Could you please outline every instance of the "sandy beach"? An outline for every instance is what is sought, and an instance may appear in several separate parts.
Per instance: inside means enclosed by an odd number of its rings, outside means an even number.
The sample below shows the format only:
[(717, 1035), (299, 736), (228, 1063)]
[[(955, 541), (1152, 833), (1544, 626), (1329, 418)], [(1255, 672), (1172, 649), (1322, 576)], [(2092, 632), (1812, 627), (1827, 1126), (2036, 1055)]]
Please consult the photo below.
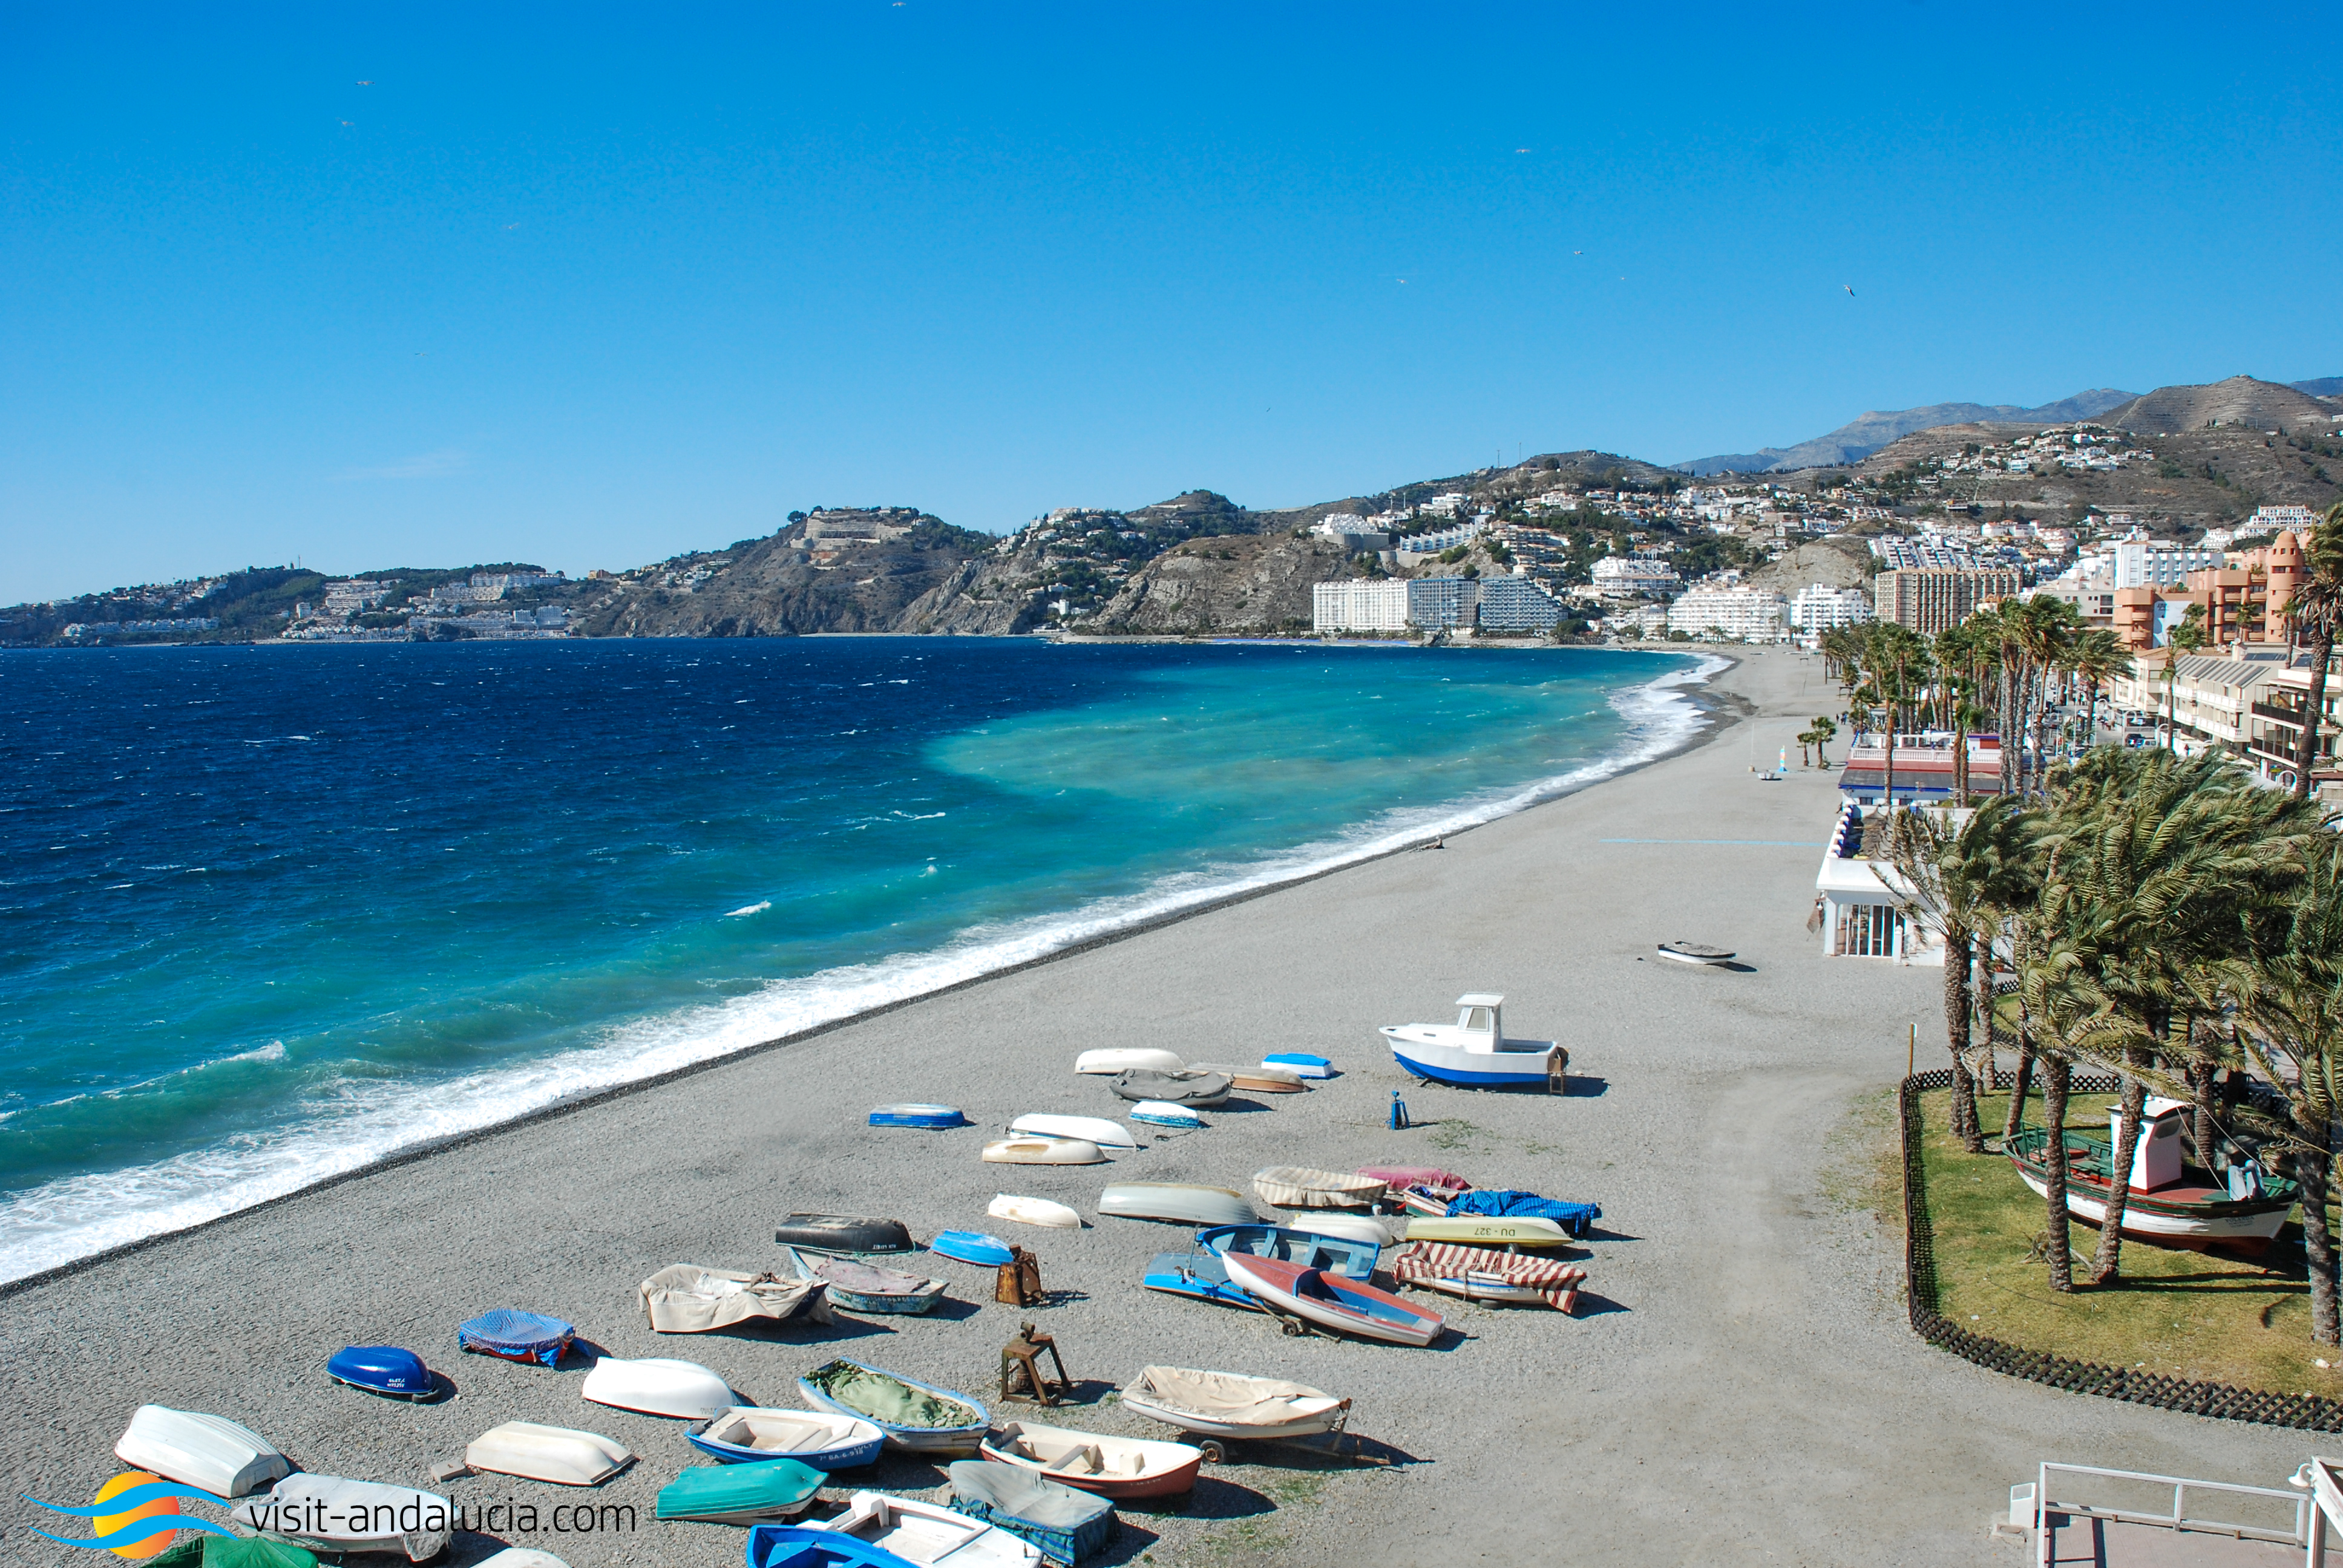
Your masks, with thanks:
[[(1837, 701), (1815, 659), (1766, 651), (1717, 677), (1718, 724), (1704, 745), (1422, 851), (1353, 868), (277, 1203), (0, 1297), (0, 1378), (13, 1492), (77, 1503), (119, 1468), (110, 1448), (140, 1402), (214, 1412), (253, 1425), (311, 1471), (441, 1490), (460, 1503), (578, 1501), (559, 1489), (493, 1476), (432, 1484), (427, 1469), (488, 1427), (516, 1417), (609, 1433), (641, 1457), (597, 1497), (640, 1510), (633, 1533), (510, 1535), (574, 1563), (738, 1563), (740, 1530), (651, 1520), (657, 1489), (698, 1458), (674, 1423), (582, 1402), (582, 1361), (551, 1372), (457, 1353), (455, 1324), (496, 1306), (557, 1313), (610, 1354), (701, 1361), (757, 1403), (796, 1404), (795, 1377), (841, 1353), (993, 1400), (1000, 1348), (1027, 1317), (1054, 1334), (1089, 1402), (1056, 1418), (1101, 1431), (1170, 1435), (1101, 1397), (1150, 1362), (1290, 1377), (1353, 1399), (1353, 1428), (1413, 1458), (1392, 1469), (1302, 1468), (1242, 1458), (1211, 1468), (1185, 1513), (1131, 1511), (1107, 1562), (1451, 1564), (1461, 1562), (2019, 1563), (2023, 1547), (1988, 1537), (1988, 1517), (2044, 1458), (2275, 1485), (2312, 1450), (2310, 1436), (2134, 1408), (2003, 1379), (1925, 1347), (1903, 1323), (1894, 1221), (1861, 1206), (1865, 1140), (1881, 1136), (1914, 1020), (1925, 1066), (1942, 1061), (1939, 971), (1820, 957), (1805, 923), (1835, 796), (1829, 772), (1796, 770), (1794, 732)], [(983, 1214), (999, 1191), (1059, 1198), (1091, 1216), (1110, 1179), (1201, 1180), (1241, 1188), (1264, 1165), (1444, 1164), (1476, 1181), (1603, 1204), (1578, 1316), (1417, 1295), (1461, 1332), (1431, 1351), (1282, 1335), (1272, 1319), (1141, 1291), (1145, 1261), (1186, 1241), (1174, 1227), (1096, 1218), (1081, 1232), (1021, 1231), (1056, 1299), (1036, 1312), (992, 1303), (990, 1272), (936, 1259), (953, 1297), (933, 1318), (860, 1318), (764, 1334), (659, 1337), (645, 1323), (635, 1286), (667, 1263), (769, 1267), (774, 1221), (793, 1211), (899, 1215), (921, 1237), (947, 1228), (1016, 1231)], [(1104, 1082), (1069, 1071), (1078, 1050), (1105, 1045), (1161, 1045), (1209, 1061), (1315, 1050), (1343, 1070), (1308, 1094), (1234, 1102), (1204, 1131), (1125, 1154), (1110, 1169), (985, 1166), (979, 1147), (1021, 1111), (1121, 1114)], [(1575, 1091), (1565, 1098), (1430, 1090), (1403, 1078), (1373, 1032), (1377, 1024), (1448, 1018), (1463, 990), (1503, 991), (1509, 1031), (1567, 1043)], [(344, 1344), (407, 1344), (458, 1385), (454, 1399), (410, 1407), (330, 1384), (324, 1359)], [(905, 1098), (958, 1103), (978, 1125), (945, 1134), (868, 1129), (870, 1106)], [(79, 1555), (30, 1534), (37, 1511), (17, 1503), (0, 1523), (0, 1562), (48, 1564)], [(1653, 944), (1674, 937), (1738, 949), (1748, 973), (1660, 962)], [(940, 1471), (892, 1455), (848, 1484), (931, 1493)], [(1752, 776), (1786, 743), (1794, 769), (1778, 784)], [(498, 1543), (462, 1536), (450, 1561), (475, 1563)], [(1385, 1128), (1394, 1089), (1420, 1125)]]

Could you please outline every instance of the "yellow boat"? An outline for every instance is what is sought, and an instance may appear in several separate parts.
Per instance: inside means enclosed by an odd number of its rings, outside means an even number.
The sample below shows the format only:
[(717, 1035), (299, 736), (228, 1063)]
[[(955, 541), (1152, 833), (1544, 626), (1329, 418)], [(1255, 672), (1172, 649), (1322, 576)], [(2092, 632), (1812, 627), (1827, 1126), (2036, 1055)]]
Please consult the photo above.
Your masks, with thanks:
[(1460, 1215), (1446, 1217), (1414, 1216), (1409, 1219), (1404, 1238), (1407, 1241), (1436, 1241), (1494, 1247), (1551, 1247), (1570, 1244), (1571, 1238), (1555, 1221), (1536, 1217), (1499, 1217)]

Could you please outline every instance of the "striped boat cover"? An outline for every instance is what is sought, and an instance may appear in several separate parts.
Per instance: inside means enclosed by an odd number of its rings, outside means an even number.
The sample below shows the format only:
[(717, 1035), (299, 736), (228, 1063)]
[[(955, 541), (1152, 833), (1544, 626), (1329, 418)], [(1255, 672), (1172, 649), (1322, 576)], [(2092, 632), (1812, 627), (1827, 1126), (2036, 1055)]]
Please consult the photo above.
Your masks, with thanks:
[(1558, 1311), (1572, 1312), (1578, 1290), (1587, 1276), (1586, 1270), (1554, 1260), (1501, 1252), (1489, 1249), (1451, 1243), (1419, 1241), (1405, 1245), (1393, 1264), (1393, 1274), (1402, 1284), (1436, 1279), (1460, 1279), (1473, 1273), (1488, 1275), (1508, 1284), (1534, 1288)]

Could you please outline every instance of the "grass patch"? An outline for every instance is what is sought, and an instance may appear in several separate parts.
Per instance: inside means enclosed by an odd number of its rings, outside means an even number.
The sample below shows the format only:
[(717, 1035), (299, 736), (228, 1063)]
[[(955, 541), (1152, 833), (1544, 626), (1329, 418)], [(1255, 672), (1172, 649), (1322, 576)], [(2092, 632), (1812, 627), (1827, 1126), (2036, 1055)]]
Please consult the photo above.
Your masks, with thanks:
[(1496, 1141), (1494, 1135), (1476, 1124), (1463, 1119), (1443, 1118), (1431, 1127), (1428, 1141), (1433, 1146), (1444, 1151), (1473, 1153), (1488, 1152)]
[[(1949, 1090), (1922, 1095), (1923, 1159), (1942, 1314), (1956, 1323), (2016, 1346), (2049, 1351), (2074, 1359), (2280, 1392), (2343, 1394), (2343, 1370), (2318, 1368), (2316, 1358), (2338, 1359), (2334, 1348), (2316, 1346), (2308, 1338), (2308, 1295), (2291, 1225), (2264, 1261), (2163, 1247), (2126, 1238), (2120, 1280), (2105, 1290), (2084, 1285), (2066, 1297), (2048, 1289), (2046, 1264), (2027, 1261), (2033, 1240), (2046, 1226), (2045, 1202), (2022, 1182), (2006, 1157), (1968, 1155), (1947, 1132)], [(2070, 1103), (2068, 1128), (2105, 1133), (2109, 1096), (2075, 1096)], [(2006, 1095), (1992, 1095), (1980, 1107), (1985, 1125), (1997, 1131), (2006, 1111)], [(2070, 1245), (2087, 1259), (2097, 1244), (2098, 1231), (2077, 1221)], [(2030, 1101), (2031, 1120), (2039, 1124), (2039, 1093)]]
[(1867, 1211), (1899, 1234), (1902, 1227), (1900, 1146), (1896, 1131), (1897, 1091), (1890, 1085), (1854, 1099), (1842, 1121), (1825, 1138), (1818, 1175), (1819, 1193), (1831, 1206), (1842, 1211)]

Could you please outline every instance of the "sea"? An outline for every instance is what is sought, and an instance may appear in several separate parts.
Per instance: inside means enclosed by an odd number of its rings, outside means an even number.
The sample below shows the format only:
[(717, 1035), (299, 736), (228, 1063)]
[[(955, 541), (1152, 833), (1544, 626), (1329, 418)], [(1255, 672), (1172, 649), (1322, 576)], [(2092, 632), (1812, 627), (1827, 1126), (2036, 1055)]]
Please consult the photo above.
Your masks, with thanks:
[(1588, 649), (1500, 650), (1272, 644), (1090, 645), (1027, 639), (815, 638), (86, 649), (0, 652), (0, 1281), (236, 1211), (407, 1148), (760, 1043), (1237, 892), (1300, 877), (1521, 809), (1652, 758), (1686, 737), (1703, 661), (1683, 655)]

